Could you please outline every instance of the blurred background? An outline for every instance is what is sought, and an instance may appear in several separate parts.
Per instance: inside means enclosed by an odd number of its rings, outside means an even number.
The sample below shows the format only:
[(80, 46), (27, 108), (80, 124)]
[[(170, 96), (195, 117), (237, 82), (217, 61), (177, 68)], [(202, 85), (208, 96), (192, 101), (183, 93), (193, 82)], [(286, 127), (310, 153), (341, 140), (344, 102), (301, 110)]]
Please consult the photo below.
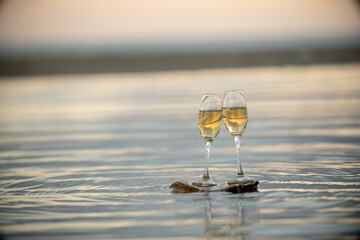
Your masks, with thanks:
[(2, 0), (0, 7), (0, 74), (7, 75), (100, 72), (124, 72), (178, 69), (191, 69), (221, 67), (232, 67), (340, 62), (359, 61), (360, 37), (360, 25), (359, 2), (352, 0), (317, 0), (306, 2), (280, 0), (260, 1), (192, 1), (170, 2), (165, 0), (145, 1), (137, 0), (129, 2), (125, 1), (104, 0), (100, 2), (95, 0), (70, 0), (58, 1), (36, 0), (27, 1), (15, 0)]
[[(1, 0), (0, 5), (0, 239), (174, 239), (287, 239), (360, 239), (360, 20), (359, 1), (347, 0), (255, 0), (251, 1), (233, 0), (132, 1), (112, 0)], [(197, 126), (198, 110), (203, 93), (218, 93), (237, 89), (243, 90), (247, 101), (249, 121), (242, 139), (240, 154), (244, 172), (260, 182), (258, 192), (239, 194), (220, 192), (184, 194), (175, 194), (167, 187), (177, 179), (192, 182), (202, 177), (205, 155), (204, 145)], [(210, 161), (210, 176), (217, 182), (224, 182), (235, 174), (236, 164), (233, 140), (224, 126), (213, 144)]]

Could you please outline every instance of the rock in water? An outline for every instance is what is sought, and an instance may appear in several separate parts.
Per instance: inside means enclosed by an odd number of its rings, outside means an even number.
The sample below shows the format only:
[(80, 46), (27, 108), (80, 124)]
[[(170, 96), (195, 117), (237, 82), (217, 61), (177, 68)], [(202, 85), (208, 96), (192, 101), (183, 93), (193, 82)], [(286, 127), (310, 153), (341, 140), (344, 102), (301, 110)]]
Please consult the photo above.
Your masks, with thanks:
[(224, 183), (211, 187), (198, 187), (194, 185), (188, 183), (184, 181), (177, 181), (170, 185), (169, 188), (172, 188), (174, 193), (182, 193), (203, 192), (224, 191), (228, 192), (237, 193), (253, 192), (257, 191), (257, 186), (258, 188), (259, 181), (251, 180), (243, 182), (233, 184)]
[(173, 192), (182, 193), (200, 192), (200, 188), (196, 186), (188, 184), (188, 183), (181, 181), (177, 181), (175, 182), (169, 186), (169, 188), (173, 188)]
[(223, 190), (225, 191), (234, 193), (238, 193), (253, 192), (257, 191), (257, 186), (258, 188), (259, 181), (258, 181), (253, 180), (242, 183), (238, 183), (229, 185)]

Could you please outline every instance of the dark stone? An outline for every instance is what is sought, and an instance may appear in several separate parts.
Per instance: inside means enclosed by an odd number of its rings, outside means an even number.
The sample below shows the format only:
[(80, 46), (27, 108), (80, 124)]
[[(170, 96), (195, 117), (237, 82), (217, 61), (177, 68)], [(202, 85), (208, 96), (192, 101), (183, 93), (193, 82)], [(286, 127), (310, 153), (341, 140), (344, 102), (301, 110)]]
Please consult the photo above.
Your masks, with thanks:
[(253, 192), (257, 191), (257, 186), (258, 188), (259, 181), (253, 181), (242, 184), (235, 184), (229, 185), (223, 190), (225, 191), (234, 193), (238, 193)]
[(234, 193), (256, 192), (257, 190), (259, 182), (259, 181), (254, 180), (250, 180), (245, 182), (233, 184), (223, 183), (213, 187), (198, 187), (196, 186), (183, 181), (177, 181), (170, 185), (169, 188), (172, 188), (174, 193), (182, 193), (203, 192), (224, 191)]
[(177, 181), (175, 182), (169, 186), (169, 188), (173, 188), (173, 192), (180, 193), (184, 193), (199, 192), (200, 190), (200, 188), (193, 185), (191, 185), (185, 182), (179, 181)]

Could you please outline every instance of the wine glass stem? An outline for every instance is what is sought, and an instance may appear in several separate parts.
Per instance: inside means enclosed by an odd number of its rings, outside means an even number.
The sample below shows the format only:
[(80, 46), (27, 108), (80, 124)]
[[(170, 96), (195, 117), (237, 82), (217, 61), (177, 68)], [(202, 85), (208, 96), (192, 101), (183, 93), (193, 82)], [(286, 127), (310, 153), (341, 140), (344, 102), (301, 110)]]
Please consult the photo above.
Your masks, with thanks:
[(240, 138), (239, 136), (235, 136), (234, 139), (236, 148), (237, 160), (237, 164), (238, 170), (237, 175), (242, 176), (244, 175), (241, 164), (240, 159)]
[(211, 142), (209, 141), (207, 141), (205, 145), (206, 149), (205, 167), (203, 178), (205, 178), (209, 179), (208, 163), (210, 156)]

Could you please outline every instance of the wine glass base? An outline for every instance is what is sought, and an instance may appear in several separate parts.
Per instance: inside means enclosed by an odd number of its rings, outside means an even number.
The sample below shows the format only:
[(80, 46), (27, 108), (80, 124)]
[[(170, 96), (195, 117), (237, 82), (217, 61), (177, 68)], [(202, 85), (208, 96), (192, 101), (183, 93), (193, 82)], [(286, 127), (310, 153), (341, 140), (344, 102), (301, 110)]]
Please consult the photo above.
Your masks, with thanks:
[(198, 187), (212, 187), (217, 185), (216, 183), (209, 178), (201, 178), (201, 179), (197, 181), (192, 183), (194, 185)]
[(227, 181), (229, 185), (244, 183), (251, 182), (255, 181), (255, 180), (245, 175), (236, 175), (236, 176), (228, 181)]

